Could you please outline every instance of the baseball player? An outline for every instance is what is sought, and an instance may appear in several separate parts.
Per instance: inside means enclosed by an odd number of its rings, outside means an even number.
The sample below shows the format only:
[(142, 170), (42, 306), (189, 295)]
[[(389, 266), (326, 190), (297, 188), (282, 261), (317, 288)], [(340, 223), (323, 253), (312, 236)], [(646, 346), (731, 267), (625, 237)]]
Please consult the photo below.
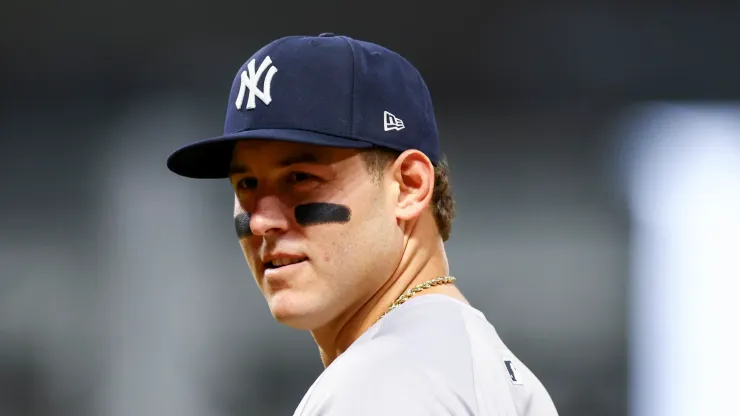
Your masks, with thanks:
[(293, 328), (310, 331), (318, 347), (325, 369), (297, 406), (295, 416), (402, 415), (526, 415), (549, 416), (558, 414), (548, 393), (532, 372), (506, 346), (483, 314), (471, 306), (454, 283), (445, 252), (455, 208), (451, 193), (446, 160), (440, 153), (438, 131), (430, 93), (418, 70), (398, 54), (376, 44), (331, 34), (286, 37), (268, 43), (245, 62), (233, 80), (227, 104), (224, 134), (182, 147), (168, 157), (168, 169), (187, 178), (227, 178), (234, 190), (234, 218), (237, 236), (247, 262), (275, 320)]

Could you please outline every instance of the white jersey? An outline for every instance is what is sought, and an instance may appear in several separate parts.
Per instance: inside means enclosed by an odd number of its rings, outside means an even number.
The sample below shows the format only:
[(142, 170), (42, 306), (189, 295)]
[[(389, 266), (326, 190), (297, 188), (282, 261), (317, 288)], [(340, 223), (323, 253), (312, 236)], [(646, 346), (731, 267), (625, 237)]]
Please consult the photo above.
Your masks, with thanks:
[(536, 377), (504, 344), (493, 327), (481, 312), (462, 302), (444, 295), (428, 294), (411, 299), (394, 310), (369, 329), (328, 367), (322, 373), (307, 392), (293, 416), (399, 415), (556, 416), (557, 411), (547, 391)]

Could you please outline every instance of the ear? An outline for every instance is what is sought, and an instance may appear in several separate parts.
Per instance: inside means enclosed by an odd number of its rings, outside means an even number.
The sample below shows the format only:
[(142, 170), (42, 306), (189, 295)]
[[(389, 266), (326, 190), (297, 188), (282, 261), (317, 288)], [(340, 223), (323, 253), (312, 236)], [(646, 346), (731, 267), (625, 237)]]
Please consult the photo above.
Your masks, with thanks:
[(396, 159), (392, 167), (392, 176), (398, 187), (398, 198), (396, 206), (396, 217), (400, 220), (411, 220), (417, 218), (428, 207), (433, 195), (434, 185), (434, 166), (425, 154), (417, 150), (407, 150)]

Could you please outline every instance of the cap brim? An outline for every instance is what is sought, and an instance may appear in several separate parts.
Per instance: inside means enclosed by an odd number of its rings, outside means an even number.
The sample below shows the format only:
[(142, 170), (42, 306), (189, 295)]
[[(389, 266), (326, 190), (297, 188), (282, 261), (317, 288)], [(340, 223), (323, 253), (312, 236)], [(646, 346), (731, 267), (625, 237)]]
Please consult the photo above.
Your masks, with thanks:
[(167, 160), (167, 167), (173, 172), (184, 177), (200, 179), (219, 179), (228, 177), (232, 154), (235, 143), (240, 140), (255, 139), (282, 141), (343, 148), (368, 148), (374, 146), (370, 143), (354, 139), (309, 131), (289, 129), (260, 129), (246, 131), (207, 139), (179, 148), (170, 155)]

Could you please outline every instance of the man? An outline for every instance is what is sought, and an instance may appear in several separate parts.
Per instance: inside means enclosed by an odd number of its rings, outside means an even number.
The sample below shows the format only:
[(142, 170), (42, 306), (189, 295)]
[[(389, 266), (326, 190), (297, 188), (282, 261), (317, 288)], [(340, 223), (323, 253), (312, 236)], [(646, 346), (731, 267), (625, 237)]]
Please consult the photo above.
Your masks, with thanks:
[(235, 194), (234, 223), (246, 261), (276, 320), (293, 328), (310, 331), (317, 344), (325, 369), (296, 409), (295, 415), (556, 415), (556, 409), (543, 385), (506, 347), (481, 312), (470, 306), (450, 275), (444, 245), (449, 235), (454, 210), (445, 158), (440, 155), (437, 125), (429, 92), (419, 72), (403, 57), (379, 45), (331, 34), (294, 36), (277, 39), (256, 52), (237, 72), (228, 98), (224, 135), (186, 146), (171, 154), (167, 167), (177, 174), (192, 178), (229, 178)]

